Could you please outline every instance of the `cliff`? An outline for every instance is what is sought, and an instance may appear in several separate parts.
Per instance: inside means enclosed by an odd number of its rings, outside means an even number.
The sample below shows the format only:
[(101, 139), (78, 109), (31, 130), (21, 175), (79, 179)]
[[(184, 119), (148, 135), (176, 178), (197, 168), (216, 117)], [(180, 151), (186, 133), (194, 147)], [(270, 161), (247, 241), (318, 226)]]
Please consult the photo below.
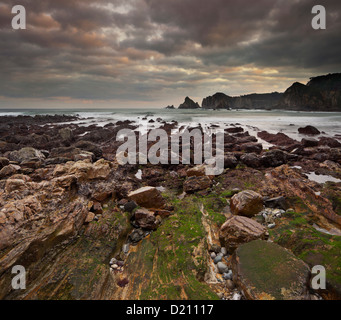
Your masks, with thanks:
[(222, 93), (217, 93), (214, 95), (203, 99), (202, 106), (205, 109), (270, 109), (277, 105), (281, 98), (283, 94), (276, 92), (272, 93), (266, 94), (253, 94), (236, 97), (231, 97), (226, 95)]
[(225, 93), (217, 93), (214, 95), (203, 99), (202, 106), (202, 108), (207, 109), (228, 109), (232, 108), (233, 98), (224, 94)]
[(313, 111), (341, 111), (341, 73), (337, 73), (311, 78), (307, 85), (296, 82), (291, 87), (287, 89), (279, 103), (277, 108), (292, 110)]
[[(335, 73), (311, 78), (307, 85), (296, 82), (283, 93), (274, 92), (262, 94), (251, 94), (242, 96), (234, 97), (229, 96), (223, 93), (217, 93), (212, 96), (207, 97), (202, 100), (202, 109), (212, 109), (216, 110), (223, 109), (263, 109), (267, 110), (272, 109), (280, 109), (302, 111), (341, 111), (341, 73)], [(183, 109), (193, 109), (194, 102), (190, 100), (181, 105)], [(188, 105), (192, 107), (183, 107)]]

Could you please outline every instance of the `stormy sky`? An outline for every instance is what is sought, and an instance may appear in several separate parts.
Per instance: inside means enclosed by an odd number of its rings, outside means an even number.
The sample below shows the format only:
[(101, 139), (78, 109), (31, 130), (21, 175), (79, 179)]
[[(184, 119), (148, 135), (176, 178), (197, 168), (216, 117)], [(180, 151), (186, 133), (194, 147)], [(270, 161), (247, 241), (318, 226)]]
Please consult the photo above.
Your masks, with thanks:
[[(230, 95), (283, 91), (295, 81), (306, 83), (311, 76), (336, 72), (341, 72), (341, 0), (312, 1), (308, 0), (109, 0), (0, 0), (0, 108), (79, 107), (83, 108), (126, 107), (164, 107), (170, 104), (179, 105), (187, 95), (200, 103), (203, 98), (216, 92), (223, 92)], [(312, 7), (317, 4), (324, 5), (327, 11), (327, 29), (315, 31), (311, 26)], [(14, 16), (11, 12), (12, 6), (22, 4), (27, 10), (27, 30), (12, 30), (11, 21)]]

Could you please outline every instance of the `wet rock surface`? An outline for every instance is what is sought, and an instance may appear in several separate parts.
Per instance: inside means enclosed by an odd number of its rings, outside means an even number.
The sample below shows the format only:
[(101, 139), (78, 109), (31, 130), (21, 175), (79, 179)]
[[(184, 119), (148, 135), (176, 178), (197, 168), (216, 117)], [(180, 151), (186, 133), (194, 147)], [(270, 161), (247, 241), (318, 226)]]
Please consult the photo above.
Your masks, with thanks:
[(232, 268), (234, 276), (234, 281), (242, 288), (244, 293), (249, 300), (303, 300), (307, 299), (308, 289), (308, 284), (310, 277), (310, 269), (303, 261), (298, 259), (290, 252), (276, 244), (269, 242), (258, 240), (243, 245), (238, 248), (234, 254), (232, 262)]
[(219, 237), (220, 241), (228, 250), (231, 254), (239, 245), (255, 240), (260, 239), (265, 240), (268, 236), (267, 229), (257, 222), (253, 220), (246, 217), (234, 216), (227, 220), (222, 226), (219, 233)]
[[(0, 117), (0, 299), (222, 299), (226, 300), (313, 298), (336, 299), (341, 296), (340, 262), (341, 208), (340, 196), (341, 162), (341, 149), (338, 137), (317, 136), (313, 138), (306, 136), (299, 142), (281, 133), (276, 134), (259, 131), (258, 137), (274, 145), (266, 151), (257, 139), (237, 124), (231, 124), (225, 132), (224, 161), (224, 172), (218, 176), (206, 176), (206, 165), (119, 165), (115, 156), (120, 143), (115, 141), (116, 133), (123, 128), (136, 129), (136, 124), (128, 120), (108, 124), (103, 128), (94, 124), (80, 125), (77, 117), (60, 116)], [(294, 266), (301, 266), (300, 258), (311, 268), (315, 265), (325, 265), (328, 273), (327, 290), (316, 292), (309, 287), (310, 295), (304, 296), (302, 289), (306, 271), (305, 266), (290, 274)], [(284, 275), (294, 278), (299, 286), (293, 291), (287, 287), (272, 281), (264, 270), (268, 257), (278, 254), (288, 257), (283, 263)], [(263, 265), (253, 273), (255, 265), (244, 259), (242, 248), (255, 240), (268, 238), (282, 249), (258, 248)], [(29, 275), (26, 292), (12, 292), (11, 287), (11, 267), (18, 264), (24, 265)], [(182, 127), (182, 124), (147, 118), (154, 125), (159, 124), (170, 134), (171, 130)], [(243, 263), (236, 262), (230, 254), (240, 252)], [(290, 250), (297, 258), (291, 261), (282, 248)], [(312, 181), (312, 175), (322, 178), (323, 182)], [(250, 275), (244, 271), (244, 267), (252, 271)], [(272, 264), (273, 274), (279, 271)], [(205, 130), (201, 125), (194, 129)], [(196, 147), (190, 142), (191, 150)]]
[(246, 190), (248, 191), (243, 191), (233, 196), (231, 200), (231, 212), (236, 215), (241, 215), (249, 217), (251, 217), (257, 214), (262, 210), (263, 206), (263, 199), (261, 195), (251, 190)]

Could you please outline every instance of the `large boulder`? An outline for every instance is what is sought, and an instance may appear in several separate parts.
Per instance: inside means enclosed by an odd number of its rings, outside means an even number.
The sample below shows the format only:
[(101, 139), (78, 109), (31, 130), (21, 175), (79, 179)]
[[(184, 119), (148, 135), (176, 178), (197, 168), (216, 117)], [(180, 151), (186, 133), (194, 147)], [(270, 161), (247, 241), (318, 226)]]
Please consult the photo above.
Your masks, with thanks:
[(194, 176), (187, 179), (184, 184), (184, 191), (187, 193), (193, 193), (199, 191), (204, 190), (211, 187), (212, 183), (211, 179), (207, 176), (196, 177)]
[(227, 248), (229, 252), (233, 252), (239, 245), (255, 240), (260, 239), (264, 240), (268, 237), (268, 233), (266, 228), (257, 222), (249, 218), (240, 216), (233, 216), (224, 223), (220, 230), (219, 235), (220, 241), (223, 247)]
[(309, 267), (301, 260), (295, 257), (292, 253), (285, 249), (274, 243), (260, 240), (256, 240), (245, 244), (237, 248), (232, 258), (233, 280), (243, 291), (247, 299), (252, 300), (302, 300), (306, 299), (307, 295), (310, 273)]
[(291, 156), (287, 153), (285, 151), (274, 149), (275, 150), (271, 150), (263, 154), (263, 156), (261, 158), (261, 162), (264, 167), (277, 167), (287, 163), (291, 158), (293, 156)]
[(319, 135), (321, 132), (316, 128), (312, 126), (309, 125), (303, 128), (299, 128), (298, 130), (300, 134), (307, 135)]
[(259, 213), (263, 208), (263, 199), (261, 195), (251, 190), (247, 190), (241, 192), (237, 194), (232, 197), (230, 205), (231, 207), (231, 212), (235, 215), (239, 215), (248, 217), (252, 217)]
[(128, 196), (129, 199), (136, 202), (139, 206), (147, 208), (163, 208), (165, 204), (165, 202), (160, 192), (154, 187), (147, 186), (134, 191), (129, 193)]

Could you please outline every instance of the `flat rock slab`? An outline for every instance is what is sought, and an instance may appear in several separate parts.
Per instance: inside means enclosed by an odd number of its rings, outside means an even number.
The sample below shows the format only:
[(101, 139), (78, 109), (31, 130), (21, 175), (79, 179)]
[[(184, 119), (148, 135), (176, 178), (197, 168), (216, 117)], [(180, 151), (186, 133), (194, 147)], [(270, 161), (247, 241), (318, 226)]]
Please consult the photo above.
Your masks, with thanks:
[(256, 240), (240, 246), (235, 252), (232, 259), (232, 267), (234, 280), (243, 291), (247, 299), (252, 300), (304, 300), (306, 297), (310, 274), (309, 268), (303, 261), (298, 259), (289, 251), (273, 243), (260, 240)]

